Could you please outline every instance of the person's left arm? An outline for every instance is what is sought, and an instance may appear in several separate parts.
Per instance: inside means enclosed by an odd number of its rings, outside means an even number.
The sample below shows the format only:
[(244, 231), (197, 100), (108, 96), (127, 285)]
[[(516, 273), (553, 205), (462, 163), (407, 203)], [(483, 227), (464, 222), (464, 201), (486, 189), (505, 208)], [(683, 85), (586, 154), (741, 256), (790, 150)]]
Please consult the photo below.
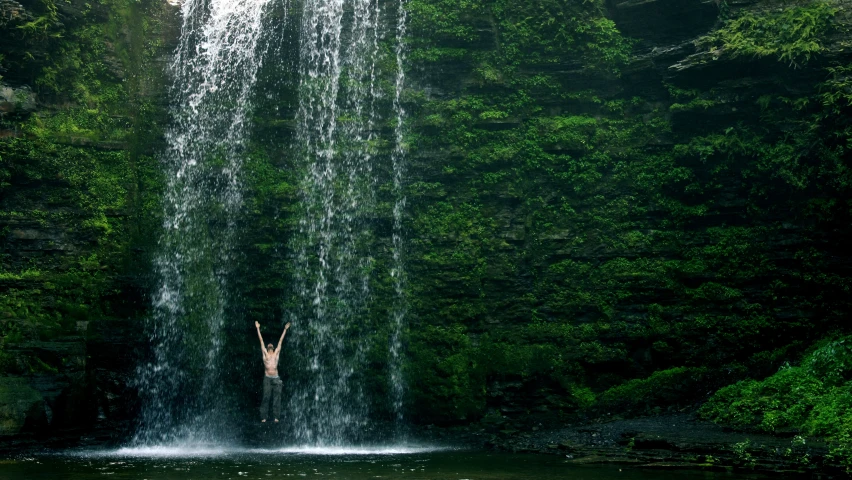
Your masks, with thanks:
[(260, 343), (262, 354), (265, 359), (267, 354), (266, 350), (262, 336), (260, 330), (260, 324), (256, 320), (255, 324)]
[(291, 324), (288, 322), (285, 326), (274, 353), (277, 354), (279, 353), (282, 345), (283, 340)]

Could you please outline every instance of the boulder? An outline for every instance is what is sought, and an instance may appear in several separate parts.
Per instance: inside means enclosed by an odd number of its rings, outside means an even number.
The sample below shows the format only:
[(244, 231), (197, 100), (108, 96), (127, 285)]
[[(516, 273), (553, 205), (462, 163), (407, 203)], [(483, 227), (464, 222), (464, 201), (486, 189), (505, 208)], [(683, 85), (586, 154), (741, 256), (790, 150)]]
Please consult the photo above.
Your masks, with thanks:
[(0, 377), (0, 437), (18, 434), (25, 430), (37, 428), (45, 424), (46, 420), (44, 400), (40, 393), (31, 387), (26, 379), (13, 377)]
[(23, 5), (13, 0), (0, 0), (0, 27), (4, 27), (8, 25), (32, 20), (32, 16), (30, 12), (25, 9)]
[(37, 106), (35, 93), (27, 86), (15, 87), (0, 82), (0, 114), (16, 113), (17, 114), (28, 114), (36, 110)]

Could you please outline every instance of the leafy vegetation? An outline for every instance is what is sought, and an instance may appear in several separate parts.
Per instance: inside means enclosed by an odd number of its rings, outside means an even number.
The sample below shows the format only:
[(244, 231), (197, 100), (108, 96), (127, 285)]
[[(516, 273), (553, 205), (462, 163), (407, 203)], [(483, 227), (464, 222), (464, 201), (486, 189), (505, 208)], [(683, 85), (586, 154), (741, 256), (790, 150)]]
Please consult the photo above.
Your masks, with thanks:
[[(151, 82), (146, 88), (156, 87), (157, 72), (143, 72), (157, 52), (145, 49), (128, 39), (162, 27), (153, 20), (162, 5), (118, 1), (89, 4), (70, 16), (50, 0), (34, 4), (34, 20), (3, 25), (17, 41), (4, 60), (15, 69), (16, 81), (29, 83), (39, 95), (39, 111), (0, 117), (0, 131), (13, 133), (0, 136), (0, 186), (4, 208), (0, 215), (3, 235), (0, 249), (0, 372), (23, 374), (61, 369), (60, 365), (23, 353), (9, 353), (9, 347), (33, 341), (47, 341), (78, 333), (79, 322), (99, 322), (140, 313), (130, 306), (140, 287), (122, 280), (129, 270), (144, 268), (144, 259), (136, 252), (150, 240), (150, 230), (156, 222), (160, 178), (155, 160), (147, 144), (161, 131), (151, 118), (159, 114), (149, 100), (139, 96), (140, 82)], [(151, 17), (143, 23), (129, 22), (130, 16), (144, 12)]]
[(732, 56), (763, 57), (770, 57), (794, 66), (802, 66), (812, 58), (825, 50), (825, 38), (832, 28), (832, 20), (838, 11), (834, 3), (820, 0), (811, 2), (805, 5), (757, 12), (746, 12), (726, 21), (725, 25), (708, 36), (701, 39), (699, 44), (712, 51), (719, 50), (729, 52)]
[(745, 380), (721, 389), (699, 410), (703, 417), (720, 423), (772, 433), (794, 430), (806, 435), (826, 437), (831, 443), (831, 453), (848, 466), (852, 467), (849, 454), (852, 448), (850, 433), (852, 429), (852, 346), (852, 337), (843, 337), (821, 343), (797, 366), (785, 365), (775, 374), (763, 380)]
[(693, 368), (677, 367), (670, 369), (656, 371), (649, 377), (645, 379), (634, 379), (612, 388), (602, 393), (598, 399), (598, 407), (610, 412), (614, 411), (627, 414), (655, 413), (659, 414), (662, 410), (661, 406), (673, 406), (696, 400), (695, 393), (700, 390), (700, 386), (708, 380), (709, 372), (703, 368)]
[(433, 63), (440, 61), (471, 61), (477, 66), (476, 72), (482, 81), (493, 84), (522, 82), (526, 80), (515, 75), (522, 68), (534, 66), (560, 65), (568, 56), (580, 55), (583, 69), (594, 75), (618, 75), (620, 67), (627, 62), (632, 43), (620, 34), (612, 21), (603, 15), (603, 1), (550, 0), (521, 3), (504, 0), (491, 1), (483, 0), (414, 0), (407, 3), (414, 32), (411, 57), (415, 60)]
[[(689, 408), (704, 400), (711, 389), (747, 378), (766, 376), (833, 329), (841, 329), (850, 283), (847, 271), (829, 273), (829, 259), (840, 253), (820, 242), (822, 238), (848, 238), (848, 160), (848, 73), (841, 64), (824, 71), (825, 81), (799, 80), (798, 94), (766, 90), (749, 102), (749, 87), (685, 82), (662, 84), (669, 96), (663, 100), (633, 95), (613, 86), (633, 43), (607, 24), (596, 2), (555, 2), (501, 9), (498, 3), (422, 1), (412, 8), (455, 11), (444, 19), (461, 35), (425, 35), (431, 20), (414, 18), (413, 56), (421, 69), (444, 68), (448, 77), (432, 80), (444, 90), (440, 96), (419, 99), (412, 108), (417, 142), (415, 180), (410, 189), (412, 243), (409, 254), (410, 297), (414, 311), (411, 338), (414, 411), (427, 413), (428, 421), (451, 423), (484, 416), (497, 408), (514, 408), (520, 421), (542, 415), (560, 418), (604, 413), (634, 415)], [(731, 11), (728, 20), (701, 41), (701, 47), (745, 58), (766, 57), (803, 69), (828, 47), (837, 11), (831, 2), (813, 2), (799, 6)], [(581, 38), (577, 24), (602, 32), (606, 35)], [(546, 368), (520, 368), (536, 357)], [(599, 90), (580, 79), (596, 77)], [(544, 327), (558, 335), (535, 336)], [(507, 392), (504, 383), (520, 384)], [(548, 392), (533, 402), (534, 392)]]

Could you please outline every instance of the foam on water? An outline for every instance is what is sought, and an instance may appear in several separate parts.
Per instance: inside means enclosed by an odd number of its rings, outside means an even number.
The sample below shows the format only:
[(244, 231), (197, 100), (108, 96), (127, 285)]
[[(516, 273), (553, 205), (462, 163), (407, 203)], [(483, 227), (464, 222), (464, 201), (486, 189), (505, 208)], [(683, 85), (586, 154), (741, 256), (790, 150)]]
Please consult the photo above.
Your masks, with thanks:
[(277, 453), (294, 454), (317, 455), (399, 455), (426, 453), (447, 450), (446, 448), (432, 447), (396, 446), (372, 447), (328, 447), (302, 446), (300, 447), (289, 447), (273, 450), (253, 450), (253, 452), (260, 453)]
[(173, 446), (163, 445), (161, 446), (133, 447), (120, 448), (116, 450), (89, 452), (88, 455), (101, 456), (133, 457), (152, 458), (176, 458), (199, 457), (215, 457), (227, 455), (233, 453), (232, 449), (228, 449), (223, 447), (197, 446)]
[(294, 446), (275, 449), (251, 448), (239, 448), (210, 445), (162, 445), (160, 446), (130, 447), (120, 448), (116, 450), (104, 450), (77, 452), (70, 453), (75, 456), (90, 457), (156, 458), (202, 458), (236, 456), (253, 455), (295, 455), (340, 456), (387, 455), (405, 455), (427, 453), (450, 450), (446, 447), (395, 445), (388, 446), (336, 447), (304, 446)]

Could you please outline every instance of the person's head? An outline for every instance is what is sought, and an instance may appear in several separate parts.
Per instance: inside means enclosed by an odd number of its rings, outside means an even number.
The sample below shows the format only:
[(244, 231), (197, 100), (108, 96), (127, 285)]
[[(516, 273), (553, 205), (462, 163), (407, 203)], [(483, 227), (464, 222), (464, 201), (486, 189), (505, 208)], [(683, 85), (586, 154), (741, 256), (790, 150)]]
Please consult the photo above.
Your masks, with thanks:
[(271, 352), (270, 353), (274, 351), (274, 347), (271, 343), (266, 346), (267, 350), (267, 352)]

